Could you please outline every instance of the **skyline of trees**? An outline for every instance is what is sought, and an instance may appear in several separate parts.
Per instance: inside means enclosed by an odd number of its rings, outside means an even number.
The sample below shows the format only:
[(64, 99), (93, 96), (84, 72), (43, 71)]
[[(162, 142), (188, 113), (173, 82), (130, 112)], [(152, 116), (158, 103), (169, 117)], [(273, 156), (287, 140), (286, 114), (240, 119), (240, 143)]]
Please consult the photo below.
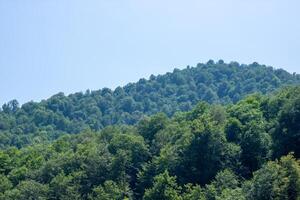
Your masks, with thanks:
[(36, 199), (40, 200), (55, 199), (65, 200), (76, 199), (90, 200), (107, 199), (137, 199), (152, 200), (156, 199), (169, 200), (225, 200), (270, 200), (274, 199), (287, 200), (298, 200), (300, 196), (300, 163), (298, 154), (300, 143), (298, 139), (300, 112), (300, 86), (285, 88), (271, 95), (253, 94), (233, 104), (224, 105), (210, 104), (206, 102), (199, 102), (192, 110), (185, 112), (178, 112), (170, 118), (164, 113), (159, 113), (144, 118), (135, 125), (120, 125), (108, 126), (99, 131), (86, 130), (78, 134), (66, 134), (47, 144), (40, 143), (21, 148), (11, 147), (0, 150), (0, 200), (19, 200)]
[(59, 136), (67, 134), (77, 134), (85, 130), (98, 131), (110, 125), (123, 124), (134, 125), (143, 118), (147, 116), (162, 112), (171, 117), (177, 112), (185, 112), (190, 110), (200, 101), (223, 105), (237, 102), (237, 101), (254, 92), (264, 94), (271, 93), (278, 89), (287, 85), (293, 85), (300, 84), (300, 75), (296, 74), (291, 74), (281, 69), (276, 69), (255, 63), (248, 65), (242, 65), (236, 62), (232, 62), (228, 64), (221, 60), (217, 62), (211, 60), (205, 64), (200, 63), (195, 67), (188, 67), (182, 70), (174, 69), (172, 73), (157, 76), (151, 75), (149, 79), (141, 79), (135, 83), (130, 83), (123, 87), (117, 87), (114, 91), (107, 88), (99, 90), (74, 93), (66, 96), (62, 93), (54, 95), (48, 99), (40, 102), (28, 102), (20, 106), (15, 99), (3, 105), (0, 114), (0, 148), (5, 148), (11, 146), (21, 147), (32, 144), (50, 141), (58, 138)]

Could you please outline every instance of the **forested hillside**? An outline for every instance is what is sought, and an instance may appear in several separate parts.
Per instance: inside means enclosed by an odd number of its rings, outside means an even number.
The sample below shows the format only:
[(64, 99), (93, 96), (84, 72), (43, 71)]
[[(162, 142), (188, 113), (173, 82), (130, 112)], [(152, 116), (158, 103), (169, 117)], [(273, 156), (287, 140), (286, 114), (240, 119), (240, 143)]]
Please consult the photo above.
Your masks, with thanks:
[[(223, 105), (209, 104), (205, 102), (199, 102), (191, 111), (177, 113), (171, 118), (165, 114), (159, 113), (145, 118), (133, 126), (123, 125), (109, 126), (98, 132), (88, 130), (76, 135), (66, 135), (47, 145), (38, 144), (20, 149), (10, 148), (0, 151), (0, 199), (7, 200), (80, 200), (114, 200), (133, 199), (158, 200), (299, 200), (300, 196), (300, 124), (300, 86), (285, 88), (270, 96), (257, 94), (249, 96), (233, 104)], [(41, 108), (46, 107), (47, 103), (53, 102), (53, 98), (40, 104), (28, 104)], [(9, 111), (14, 113), (6, 116), (17, 116), (17, 113), (29, 111), (24, 108)], [(92, 99), (92, 94), (82, 95), (82, 99)], [(253, 69), (267, 70), (261, 66)]]
[(66, 96), (62, 93), (57, 94), (48, 99), (38, 103), (34, 102), (30, 102), (23, 104), (20, 108), (17, 101), (13, 100), (3, 105), (0, 114), (0, 148), (5, 148), (9, 146), (23, 147), (29, 144), (39, 143), (55, 139), (64, 134), (80, 133), (84, 130), (90, 129), (93, 131), (97, 131), (109, 125), (120, 124), (127, 124), (132, 125), (139, 121), (143, 116), (163, 112), (170, 116), (179, 111), (188, 111), (201, 100), (211, 103), (218, 103), (223, 104), (236, 102), (247, 95), (256, 92), (264, 94), (271, 92), (285, 85), (300, 84), (300, 76), (296, 74), (291, 74), (281, 69), (275, 70), (271, 67), (269, 67), (255, 63), (248, 65), (241, 65), (235, 62), (227, 64), (221, 60), (216, 63), (210, 61), (205, 64), (199, 64), (195, 67), (188, 67), (182, 70), (175, 69), (172, 73), (168, 73), (164, 75), (150, 76), (149, 80), (141, 79), (136, 83), (131, 83), (123, 87), (119, 87), (114, 90), (106, 88), (96, 91), (88, 91), (84, 93), (77, 93)]

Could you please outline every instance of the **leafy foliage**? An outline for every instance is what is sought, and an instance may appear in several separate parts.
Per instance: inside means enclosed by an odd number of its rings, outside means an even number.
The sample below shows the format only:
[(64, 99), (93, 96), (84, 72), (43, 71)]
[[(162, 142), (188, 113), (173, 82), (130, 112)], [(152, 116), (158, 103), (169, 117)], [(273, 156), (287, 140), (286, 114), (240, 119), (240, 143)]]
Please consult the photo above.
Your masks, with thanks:
[[(150, 76), (149, 80), (141, 79), (137, 82), (128, 84), (123, 87), (117, 87), (114, 91), (107, 88), (95, 91), (80, 92), (66, 96), (62, 93), (59, 93), (46, 100), (41, 101), (40, 103), (30, 102), (24, 104), (20, 107), (17, 101), (13, 100), (3, 105), (0, 114), (0, 148), (6, 148), (10, 146), (14, 146), (20, 148), (30, 144), (39, 144), (43, 142), (51, 141), (65, 134), (75, 134), (89, 129), (97, 131), (109, 125), (122, 124), (134, 125), (146, 115), (150, 115), (162, 112), (170, 117), (175, 113), (179, 111), (188, 111), (200, 101), (223, 104), (235, 102), (254, 92), (265, 94), (285, 85), (300, 84), (300, 76), (296, 74), (290, 74), (282, 69), (276, 70), (270, 67), (256, 63), (248, 65), (241, 65), (235, 62), (227, 64), (221, 60), (217, 62), (210, 61), (205, 64), (199, 64), (195, 67), (188, 67), (182, 70), (176, 69), (171, 73), (155, 76)], [(300, 128), (295, 124), (283, 124), (286, 115), (292, 115), (287, 105), (286, 111), (281, 114), (282, 128), (292, 137), (293, 132), (289, 129), (285, 130), (285, 126), (289, 126), (292, 128)], [(149, 127), (149, 132), (145, 133), (149, 137), (160, 125), (156, 124), (157, 127)], [(255, 137), (255, 133), (249, 131), (248, 137)], [(261, 135), (263, 141), (269, 139), (265, 136)], [(299, 104), (299, 102), (289, 102), (292, 104)], [(240, 119), (242, 123), (248, 118)], [(281, 130), (276, 136), (280, 138)], [(153, 138), (146, 138), (148, 140)], [(253, 166), (254, 169), (258, 167)]]
[(20, 107), (17, 101), (13, 100), (3, 105), (0, 114), (0, 200), (82, 200), (112, 200), (133, 200), (137, 199), (154, 200), (252, 200), (256, 199), (263, 200), (300, 200), (300, 86), (287, 86), (273, 93), (279, 87), (300, 83), (300, 76), (254, 63), (250, 65), (241, 65), (234, 62), (226, 64), (221, 60), (216, 63), (212, 61), (182, 70), (175, 69), (172, 73), (155, 76), (111, 90), (107, 88), (101, 90), (83, 93), (77, 93), (66, 96), (60, 93), (38, 103), (28, 102)]
[(14, 147), (10, 147), (0, 151), (0, 199), (10, 200), (25, 199), (51, 200), (60, 199), (66, 200), (129, 199), (216, 200), (227, 199), (252, 200), (257, 199), (264, 200), (283, 199), (300, 200), (300, 164), (298, 150), (299, 115), (298, 106), (300, 86), (286, 88), (269, 96), (253, 94), (236, 103), (224, 106), (200, 102), (190, 111), (177, 113), (172, 117), (159, 113), (143, 119), (134, 126), (124, 125), (108, 126), (99, 131), (87, 130), (75, 135), (64, 135), (54, 141), (47, 144), (37, 144), (19, 149)]

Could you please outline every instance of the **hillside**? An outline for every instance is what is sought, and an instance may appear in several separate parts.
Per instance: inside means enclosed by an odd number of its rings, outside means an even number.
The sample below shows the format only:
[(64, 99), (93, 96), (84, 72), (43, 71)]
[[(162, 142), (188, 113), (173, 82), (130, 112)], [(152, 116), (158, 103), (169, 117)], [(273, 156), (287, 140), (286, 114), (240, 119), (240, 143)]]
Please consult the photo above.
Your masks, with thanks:
[(62, 93), (57, 94), (48, 99), (38, 103), (34, 102), (29, 102), (24, 104), (20, 107), (16, 100), (11, 101), (3, 105), (0, 114), (0, 148), (4, 148), (10, 146), (22, 147), (28, 144), (37, 143), (55, 139), (64, 134), (69, 134), (79, 133), (84, 130), (89, 129), (96, 131), (101, 129), (109, 125), (120, 124), (127, 124), (132, 125), (139, 121), (143, 116), (163, 112), (170, 116), (179, 111), (188, 111), (201, 100), (210, 103), (218, 103), (223, 104), (234, 103), (251, 93), (256, 92), (264, 94), (269, 93), (283, 86), (296, 84), (300, 84), (300, 75), (291, 74), (281, 69), (276, 69), (255, 63), (248, 65), (241, 65), (235, 62), (227, 64), (221, 60), (216, 63), (214, 61), (210, 61), (205, 64), (199, 64), (195, 67), (188, 67), (182, 70), (176, 69), (171, 73), (155, 76), (151, 75), (149, 80), (141, 79), (136, 83), (130, 83), (123, 87), (119, 87), (114, 90), (106, 88), (95, 91), (80, 92), (66, 96)]
[(300, 196), (300, 164), (299, 160), (300, 154), (300, 86), (296, 87), (287, 87), (273, 95), (265, 96), (257, 94), (248, 96), (234, 104), (223, 106), (200, 102), (189, 112), (177, 113), (171, 118), (162, 113), (147, 117), (134, 126), (115, 126), (107, 127), (99, 132), (88, 131), (75, 135), (66, 135), (47, 145), (38, 144), (20, 149), (12, 148), (0, 151), (0, 200), (26, 200), (30, 199), (41, 200), (126, 200), (140, 199), (149, 200), (269, 200), (275, 199), (286, 200), (298, 200)]

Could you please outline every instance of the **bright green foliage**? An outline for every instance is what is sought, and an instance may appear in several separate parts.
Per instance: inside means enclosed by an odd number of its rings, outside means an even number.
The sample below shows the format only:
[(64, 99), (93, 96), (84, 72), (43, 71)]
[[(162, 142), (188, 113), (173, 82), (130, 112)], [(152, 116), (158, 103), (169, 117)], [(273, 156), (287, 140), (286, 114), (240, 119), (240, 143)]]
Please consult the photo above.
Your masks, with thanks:
[(8, 190), (12, 188), (13, 186), (9, 179), (5, 176), (1, 174), (0, 175), (0, 194), (3, 193)]
[(254, 176), (251, 182), (245, 184), (244, 190), (247, 194), (247, 199), (252, 200), (258, 199), (265, 200), (273, 199), (276, 200), (298, 200), (300, 196), (300, 187), (299, 183), (300, 179), (300, 166), (299, 162), (294, 159), (290, 154), (289, 156), (281, 158), (279, 162), (278, 161), (274, 162), (269, 162), (256, 172), (255, 171)]
[(7, 173), (11, 168), (12, 167), (11, 164), (11, 160), (8, 154), (6, 154), (2, 151), (0, 151), (0, 173), (2, 173), (7, 174)]
[(115, 200), (120, 200), (131, 199), (131, 194), (127, 187), (124, 188), (124, 186), (118, 185), (115, 182), (111, 181), (107, 181), (102, 185), (104, 186), (99, 186), (93, 189), (93, 193), (90, 195), (88, 199), (91, 200), (110, 200), (114, 199)]
[[(31, 131), (41, 131), (36, 139), (37, 143), (19, 149), (14, 147), (0, 149), (0, 200), (67, 200), (126, 199), (139, 200), (143, 199), (214, 200), (283, 200), (287, 199), (300, 200), (300, 169), (298, 149), (299, 136), (298, 102), (300, 91), (299, 87), (289, 87), (270, 96), (251, 95), (236, 103), (224, 106), (200, 102), (191, 111), (176, 113), (173, 117), (169, 117), (165, 114), (161, 113), (146, 117), (134, 126), (124, 125), (108, 126), (97, 132), (91, 129), (84, 120), (79, 120), (77, 126), (87, 129), (78, 134), (65, 134), (54, 141), (46, 143), (38, 143), (45, 133), (61, 135), (52, 127), (47, 125), (45, 130), (35, 127)], [(37, 115), (36, 122), (40, 124), (45, 122), (41, 118), (63, 125), (71, 126), (72, 122), (58, 121), (52, 115), (39, 107), (39, 111), (32, 109), (40, 105), (31, 103), (22, 108), (13, 108), (14, 102), (5, 107), (5, 117), (1, 117), (0, 124), (7, 123), (16, 128), (18, 125), (12, 115), (25, 109), (29, 116)], [(67, 113), (72, 113), (72, 109), (63, 96), (59, 96), (60, 101), (52, 99), (49, 105), (53, 110), (63, 109)], [(126, 94), (126, 90), (118, 88), (116, 94), (120, 100)], [(187, 83), (184, 78), (179, 75), (173, 80), (178, 84)], [(90, 117), (83, 112), (75, 112), (78, 118)], [(88, 112), (94, 113), (95, 106), (89, 105)], [(109, 90), (105, 90), (105, 95), (109, 98)], [(27, 121), (26, 126), (30, 129), (31, 124)], [(131, 104), (128, 98), (124, 104)], [(95, 126), (99, 122), (91, 120)], [(22, 130), (16, 139), (22, 136)], [(27, 120), (25, 115), (20, 120)]]
[(283, 107), (279, 112), (279, 116), (278, 125), (273, 135), (275, 142), (274, 146), (275, 148), (275, 152), (277, 156), (285, 155), (292, 151), (295, 153), (296, 157), (300, 157), (300, 101), (300, 94), (298, 89), (291, 88), (289, 93), (286, 95), (289, 95), (288, 100), (284, 103)]
[(23, 181), (18, 184), (15, 189), (7, 191), (4, 194), (3, 199), (10, 200), (44, 200), (48, 199), (48, 194), (49, 190), (47, 185), (44, 185), (32, 180), (26, 180), (28, 181)]
[[(237, 166), (240, 154), (240, 148), (233, 144), (228, 143), (226, 139), (225, 135), (223, 131), (223, 127), (216, 124), (209, 114), (204, 114), (200, 117), (192, 121), (191, 128), (192, 129), (190, 143), (182, 151), (181, 159), (182, 159), (181, 163), (179, 167), (182, 172), (183, 178), (184, 183), (188, 181), (194, 183), (199, 183), (203, 185), (208, 182), (216, 175), (218, 171), (223, 169), (227, 166), (228, 167), (232, 167)], [(177, 176), (180, 178), (182, 176)]]
[(67, 176), (62, 172), (53, 178), (50, 183), (50, 195), (49, 195), (51, 199), (64, 200), (79, 200), (80, 198), (80, 194), (78, 190), (79, 188), (79, 186), (74, 179), (74, 176), (78, 175), (76, 173), (72, 174), (68, 176)]
[(226, 129), (228, 139), (240, 145), (242, 150), (241, 159), (242, 163), (245, 167), (243, 172), (245, 176), (250, 176), (252, 172), (260, 168), (263, 163), (268, 160), (271, 156), (271, 148), (272, 142), (270, 134), (267, 133), (267, 122), (263, 115), (263, 110), (261, 109), (261, 105), (263, 101), (262, 97), (258, 95), (252, 95), (234, 105), (229, 108), (230, 119)]
[(228, 141), (233, 142), (240, 142), (242, 138), (242, 132), (243, 126), (240, 121), (236, 118), (230, 118), (227, 123), (225, 129), (226, 136), (228, 140)]
[(286, 156), (281, 158), (279, 164), (286, 170), (289, 180), (289, 184), (288, 189), (289, 199), (294, 200), (299, 200), (300, 198), (300, 161), (295, 159), (292, 154), (290, 154)]
[(221, 194), (221, 195), (216, 196), (216, 200), (246, 200), (246, 198), (241, 188), (236, 188), (238, 189), (224, 189)]
[(241, 188), (239, 188), (240, 182), (237, 176), (230, 170), (226, 169), (222, 171), (221, 171), (217, 174), (212, 182), (208, 185), (206, 185), (205, 195), (207, 200), (214, 200), (223, 198), (226, 199), (230, 198), (235, 195), (238, 195), (234, 198), (245, 196), (241, 193)]
[[(223, 104), (236, 102), (249, 94), (256, 92), (264, 94), (271, 92), (285, 85), (292, 85), (300, 83), (300, 76), (296, 74), (292, 75), (282, 69), (276, 70), (271, 67), (255, 63), (248, 65), (241, 65), (235, 62), (227, 64), (222, 61), (216, 62), (210, 61), (205, 64), (200, 63), (195, 67), (188, 67), (182, 70), (176, 69), (171, 73), (166, 73), (165, 75), (151, 76), (148, 80), (142, 79), (135, 83), (130, 83), (123, 87), (118, 87), (114, 90), (106, 88), (95, 91), (88, 90), (84, 93), (80, 92), (66, 96), (62, 93), (57, 94), (48, 99), (38, 103), (32, 102), (25, 103), (21, 107), (15, 99), (3, 105), (0, 114), (0, 149), (6, 148), (10, 146), (21, 147), (33, 144), (38, 144), (57, 139), (60, 136), (71, 133), (76, 134), (89, 129), (97, 131), (109, 125), (124, 124), (132, 125), (137, 123), (146, 115), (150, 115), (162, 112), (169, 116), (179, 111), (188, 111), (200, 101), (204, 101), (210, 103), (219, 103)], [(144, 132), (146, 141), (153, 139), (154, 133), (159, 126), (160, 125), (150, 123), (149, 132)], [(220, 110), (216, 109), (216, 114), (217, 120), (224, 120), (223, 115), (218, 115)], [(160, 116), (155, 119), (160, 120)], [(160, 123), (165, 123), (163, 119)]]
[(160, 113), (155, 115), (150, 118), (146, 118), (139, 122), (138, 126), (138, 130), (141, 135), (145, 138), (150, 144), (155, 137), (155, 134), (159, 132), (161, 130), (165, 128), (167, 123), (168, 123), (168, 119), (166, 115), (162, 113)]
[(184, 189), (185, 191), (182, 196), (182, 199), (185, 200), (206, 200), (206, 195), (205, 197), (204, 189), (203, 189), (198, 185), (192, 186), (194, 185), (188, 184), (186, 186), (185, 184), (185, 189)]
[(120, 134), (113, 137), (108, 148), (115, 156), (115, 159), (113, 159), (113, 166), (112, 172), (116, 179), (121, 179), (118, 181), (124, 181), (122, 182), (128, 181), (131, 186), (135, 185), (137, 177), (136, 176), (143, 163), (150, 159), (150, 154), (147, 146), (144, 141), (143, 137), (139, 135), (127, 134)]
[(223, 171), (222, 171), (217, 174), (215, 178), (212, 182), (211, 184), (216, 188), (218, 193), (220, 193), (225, 189), (236, 189), (239, 185), (239, 181), (237, 176), (231, 171), (227, 169)]
[(179, 193), (180, 193), (181, 188), (176, 184), (176, 177), (174, 177), (170, 176), (168, 172), (166, 170), (165, 172), (159, 175), (154, 178), (154, 183), (152, 188), (146, 190), (143, 199), (146, 200), (181, 200), (182, 198)]

